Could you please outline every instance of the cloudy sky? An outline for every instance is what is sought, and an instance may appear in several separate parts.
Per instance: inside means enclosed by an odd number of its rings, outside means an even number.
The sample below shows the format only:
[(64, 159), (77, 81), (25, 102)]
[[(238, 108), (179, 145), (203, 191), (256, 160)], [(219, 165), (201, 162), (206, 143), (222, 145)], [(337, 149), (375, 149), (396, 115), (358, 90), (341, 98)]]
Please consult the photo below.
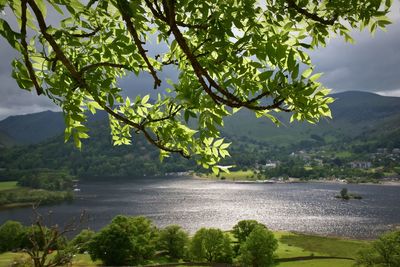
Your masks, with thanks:
[[(399, 2), (396, 0), (390, 17), (394, 23), (388, 27), (386, 32), (379, 31), (372, 37), (368, 32), (354, 32), (355, 44), (347, 44), (340, 38), (332, 39), (326, 48), (319, 49), (311, 53), (313, 62), (316, 66), (316, 71), (325, 73), (321, 80), (325, 86), (336, 92), (353, 90), (374, 92), (389, 96), (400, 96), (400, 15)], [(17, 55), (1, 37), (0, 40), (0, 120), (12, 115), (31, 113), (46, 110), (59, 110), (56, 106), (45, 97), (36, 95), (32, 92), (25, 91), (18, 88), (15, 81), (11, 77), (11, 61)], [(122, 81), (122, 88), (132, 88), (134, 93), (135, 88), (153, 87), (150, 77), (145, 77), (140, 80), (131, 78)], [(172, 70), (167, 70), (165, 75), (174, 76)]]

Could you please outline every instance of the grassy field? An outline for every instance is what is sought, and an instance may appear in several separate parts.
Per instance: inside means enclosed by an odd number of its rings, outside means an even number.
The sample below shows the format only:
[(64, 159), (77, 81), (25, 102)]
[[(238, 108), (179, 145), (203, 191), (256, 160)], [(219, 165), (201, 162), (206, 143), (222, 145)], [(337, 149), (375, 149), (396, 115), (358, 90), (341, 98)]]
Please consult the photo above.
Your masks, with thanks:
[(280, 263), (276, 266), (281, 267), (353, 267), (354, 263), (355, 262), (351, 260), (331, 259), (316, 259), (314, 260), (310, 260), (300, 261), (288, 262)]
[[(355, 262), (351, 259), (356, 257), (359, 250), (369, 246), (369, 242), (358, 240), (352, 240), (328, 237), (315, 236), (311, 235), (300, 234), (285, 232), (274, 232), (275, 236), (279, 242), (279, 246), (277, 252), (278, 259), (283, 260), (276, 266), (283, 267), (328, 267), (332, 266), (339, 267), (352, 267)], [(95, 262), (91, 261), (90, 256), (85, 254), (77, 254), (73, 261), (72, 267), (90, 267), (101, 266), (101, 262)], [(0, 267), (8, 267), (11, 261), (23, 255), (19, 253), (4, 253), (0, 255)], [(312, 257), (329, 257), (325, 259), (315, 258)], [(331, 257), (345, 258), (343, 259), (328, 258)], [(303, 259), (295, 259), (299, 257), (303, 257)], [(179, 266), (185, 266), (184, 264)]]
[(219, 176), (218, 177), (211, 173), (211, 174), (204, 175), (198, 176), (201, 178), (217, 180), (221, 180), (221, 178), (223, 179), (235, 181), (236, 180), (257, 180), (257, 174), (253, 174), (255, 173), (251, 170), (247, 170), (245, 171), (239, 170), (241, 171), (232, 171), (229, 173), (227, 173), (221, 172)]
[[(91, 260), (89, 255), (83, 254), (79, 254), (74, 257), (74, 258), (72, 267), (91, 267), (100, 266), (101, 262), (99, 261), (94, 262)], [(12, 261), (26, 257), (26, 254), (22, 253), (16, 253), (9, 252), (1, 254), (0, 255), (0, 267), (9, 267), (12, 262)]]
[(17, 183), (17, 181), (8, 181), (6, 182), (0, 182), (0, 191), (8, 190), (13, 189), (14, 189), (18, 188)]
[(280, 243), (291, 246), (300, 248), (304, 251), (312, 252), (316, 255), (330, 256), (335, 257), (353, 258), (356, 256), (358, 251), (369, 246), (369, 242), (366, 241), (342, 239), (330, 237), (325, 237), (309, 235), (288, 233), (282, 235), (279, 239)]
[(10, 264), (13, 260), (14, 259), (21, 256), (22, 255), (18, 253), (14, 253), (8, 252), (6, 253), (0, 254), (0, 267), (9, 267)]

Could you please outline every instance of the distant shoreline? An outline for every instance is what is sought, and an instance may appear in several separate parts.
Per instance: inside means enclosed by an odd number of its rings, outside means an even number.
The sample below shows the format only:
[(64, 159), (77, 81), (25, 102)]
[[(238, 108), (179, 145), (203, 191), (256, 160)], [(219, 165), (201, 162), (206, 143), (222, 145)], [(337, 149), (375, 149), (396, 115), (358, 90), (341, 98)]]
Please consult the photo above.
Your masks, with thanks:
[(223, 179), (215, 177), (207, 176), (199, 176), (194, 174), (189, 177), (194, 179), (212, 181), (226, 182), (233, 183), (256, 184), (282, 184), (305, 183), (319, 183), (334, 184), (349, 185), (353, 184), (364, 185), (370, 185), (393, 186), (400, 186), (400, 181), (381, 181), (378, 183), (370, 183), (372, 182), (364, 183), (349, 183), (343, 180), (318, 179), (312, 180), (302, 180), (299, 178), (290, 178), (284, 181), (267, 179), (266, 180), (234, 179)]

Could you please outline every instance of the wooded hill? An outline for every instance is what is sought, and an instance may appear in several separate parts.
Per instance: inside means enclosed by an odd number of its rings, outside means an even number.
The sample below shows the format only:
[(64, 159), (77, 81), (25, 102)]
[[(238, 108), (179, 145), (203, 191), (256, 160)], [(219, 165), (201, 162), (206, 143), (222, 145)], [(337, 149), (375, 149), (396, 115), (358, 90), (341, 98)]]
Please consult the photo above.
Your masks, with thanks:
[[(278, 128), (266, 118), (258, 119), (244, 109), (240, 111), (226, 121), (223, 132), (227, 139), (233, 141), (231, 149), (232, 157), (223, 163), (244, 167), (251, 167), (257, 162), (264, 162), (268, 159), (278, 160), (286, 157), (292, 152), (303, 150), (331, 150), (337, 154), (347, 151), (361, 154), (374, 152), (378, 148), (400, 148), (400, 98), (386, 97), (364, 92), (346, 92), (332, 95), (337, 100), (331, 105), (333, 120), (327, 119), (315, 125), (307, 123), (289, 123), (290, 115), (282, 113), (278, 115), (282, 123)], [(167, 172), (188, 170), (197, 168), (194, 161), (182, 159), (174, 155), (161, 164), (158, 159), (158, 151), (147, 143), (138, 135), (133, 136), (133, 146), (112, 147), (107, 118), (104, 112), (90, 118), (89, 126), (91, 138), (85, 141), (81, 152), (74, 148), (72, 143), (64, 144), (63, 135), (64, 125), (61, 113), (47, 111), (40, 113), (10, 117), (0, 122), (0, 168), (11, 170), (25, 170), (41, 168), (70, 170), (71, 174), (83, 176), (115, 175), (115, 176), (151, 174), (161, 174)]]

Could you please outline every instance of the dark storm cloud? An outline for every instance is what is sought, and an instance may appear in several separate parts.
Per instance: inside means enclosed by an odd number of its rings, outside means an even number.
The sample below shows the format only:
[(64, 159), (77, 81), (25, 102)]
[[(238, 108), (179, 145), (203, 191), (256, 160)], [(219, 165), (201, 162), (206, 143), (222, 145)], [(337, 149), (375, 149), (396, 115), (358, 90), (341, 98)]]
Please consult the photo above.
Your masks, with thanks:
[(352, 34), (357, 42), (353, 44), (344, 43), (342, 39), (333, 39), (327, 47), (312, 53), (313, 63), (317, 66), (316, 71), (325, 73), (321, 80), (327, 87), (337, 91), (357, 90), (374, 92), (383, 91), (389, 92), (400, 88), (400, 71), (399, 67), (400, 61), (400, 24), (398, 21), (396, 24), (389, 26), (387, 32), (378, 31), (373, 38), (366, 32)]
[[(387, 95), (395, 95), (400, 96), (400, 20), (399, 3), (395, 2), (391, 17), (394, 21), (393, 25), (389, 26), (387, 32), (377, 32), (374, 38), (366, 32), (354, 33), (356, 44), (347, 44), (339, 38), (331, 40), (328, 47), (312, 52), (313, 63), (317, 66), (316, 71), (325, 73), (321, 80), (328, 88), (332, 88), (336, 92), (348, 90), (361, 90), (381, 93)], [(0, 36), (0, 120), (10, 115), (22, 114), (48, 110), (60, 110), (52, 102), (44, 97), (39, 97), (32, 93), (19, 89), (16, 83), (11, 77), (11, 60), (18, 55)], [(169, 86), (164, 79), (169, 78), (176, 80), (177, 74), (172, 68), (168, 68), (159, 75), (164, 80), (161, 89), (153, 90), (153, 81), (151, 76), (145, 72), (139, 78), (132, 75), (120, 81), (120, 85), (124, 90), (124, 95), (133, 96), (141, 94), (151, 93), (153, 97), (164, 88)], [(164, 50), (166, 46), (158, 46), (155, 42), (153, 37), (149, 39), (153, 42), (146, 47), (153, 53)], [(50, 14), (51, 24), (56, 25), (57, 18)]]
[(43, 96), (38, 97), (35, 93), (20, 89), (13, 78), (11, 76), (12, 69), (11, 62), (17, 55), (11, 47), (1, 38), (0, 39), (0, 89), (0, 120), (1, 120), (11, 115), (24, 114), (42, 111), (45, 110), (58, 110), (58, 108), (47, 98)]

